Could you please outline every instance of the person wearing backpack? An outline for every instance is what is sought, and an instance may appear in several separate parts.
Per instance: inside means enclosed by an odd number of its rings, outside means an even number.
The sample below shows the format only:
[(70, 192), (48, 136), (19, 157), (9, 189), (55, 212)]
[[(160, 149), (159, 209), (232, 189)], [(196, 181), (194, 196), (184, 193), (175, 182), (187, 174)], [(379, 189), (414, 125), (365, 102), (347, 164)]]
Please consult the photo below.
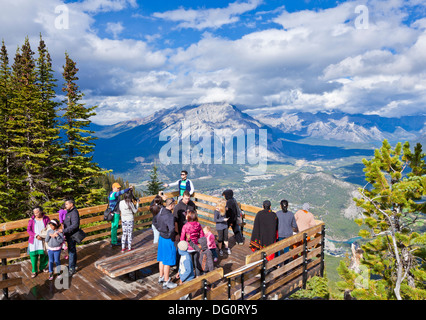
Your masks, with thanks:
[(226, 189), (222, 194), (224, 197), (226, 201), (226, 215), (229, 219), (227, 220), (228, 226), (229, 227), (231, 227), (235, 237), (236, 241), (237, 244), (242, 245), (244, 244), (244, 238), (241, 232), (241, 230), (239, 224), (237, 223), (238, 217), (239, 208), (237, 202), (233, 196), (233, 190), (229, 189)]
[(111, 222), (111, 245), (112, 247), (116, 246), (120, 246), (120, 244), (118, 244), (117, 237), (117, 232), (119, 224), (120, 219), (120, 215), (118, 205), (120, 198), (121, 195), (130, 191), (131, 190), (133, 190), (133, 185), (126, 189), (120, 191), (121, 187), (119, 183), (116, 182), (112, 184), (112, 192), (110, 193), (108, 198), (109, 202), (109, 208), (113, 208), (114, 216), (113, 220)]

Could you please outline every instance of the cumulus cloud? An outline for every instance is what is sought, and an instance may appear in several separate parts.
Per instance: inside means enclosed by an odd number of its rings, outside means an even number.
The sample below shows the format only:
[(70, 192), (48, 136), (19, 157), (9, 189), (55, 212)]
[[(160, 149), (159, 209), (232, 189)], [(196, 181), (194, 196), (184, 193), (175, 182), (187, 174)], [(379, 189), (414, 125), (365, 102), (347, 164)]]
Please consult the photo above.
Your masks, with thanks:
[(179, 22), (176, 28), (190, 28), (199, 30), (203, 30), (209, 28), (216, 29), (228, 24), (231, 24), (239, 21), (239, 15), (255, 9), (263, 1), (259, 0), (250, 0), (247, 2), (238, 2), (230, 3), (227, 7), (223, 8), (197, 9), (187, 9), (181, 8), (164, 12), (157, 12), (153, 14), (154, 17), (175, 22)]
[[(98, 105), (96, 122), (105, 124), (147, 115), (160, 109), (206, 102), (229, 102), (262, 113), (261, 105), (270, 110), (290, 110), (313, 111), (337, 109), (348, 112), (375, 113), (387, 116), (396, 116), (423, 112), (426, 101), (426, 61), (423, 56), (426, 51), (426, 19), (420, 13), (410, 17), (409, 12), (413, 5), (419, 13), (426, 8), (419, 0), (405, 1), (399, 0), (389, 1), (374, 0), (362, 2), (368, 10), (368, 28), (357, 28), (356, 21), (360, 13), (355, 10), (360, 2), (348, 1), (324, 10), (306, 10), (291, 12), (282, 7), (272, 10), (254, 12), (261, 7), (261, 1), (234, 2), (223, 8), (201, 9), (179, 9), (153, 14), (158, 25), (152, 34), (144, 34), (138, 39), (123, 39), (118, 37), (127, 26), (125, 20), (118, 19), (101, 24), (110, 33), (100, 37), (96, 21), (98, 13), (137, 7), (137, 2), (128, 0), (91, 0), (67, 3), (69, 28), (58, 28), (55, 23), (60, 15), (55, 9), (64, 4), (62, 0), (11, 0), (0, 4), (0, 29), (9, 31), (3, 36), (10, 53), (28, 36), (35, 50), (41, 32), (48, 46), (60, 79), (65, 51), (77, 62), (80, 78), (79, 85), (86, 94), (85, 103)], [(262, 30), (251, 30), (234, 40), (215, 34), (216, 29), (229, 27), (250, 10), (253, 17), (272, 18)], [(153, 45), (160, 39), (166, 43), (169, 39), (163, 20), (173, 23), (180, 36), (188, 28), (200, 31), (200, 39), (177, 48)]]

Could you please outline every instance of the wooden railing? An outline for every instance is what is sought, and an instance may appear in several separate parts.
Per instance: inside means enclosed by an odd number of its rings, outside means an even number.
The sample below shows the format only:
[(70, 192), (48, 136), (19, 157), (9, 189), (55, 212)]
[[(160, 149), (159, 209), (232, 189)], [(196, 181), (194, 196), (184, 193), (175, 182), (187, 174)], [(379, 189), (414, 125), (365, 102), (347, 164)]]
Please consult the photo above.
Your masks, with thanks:
[[(308, 278), (314, 275), (323, 275), (324, 265), (324, 240), (325, 234), (323, 222), (317, 220), (317, 225), (293, 236), (275, 243), (246, 257), (246, 265), (224, 276), (222, 268), (217, 269), (203, 276), (198, 277), (183, 285), (166, 292), (154, 299), (175, 299), (190, 293), (199, 292), (193, 295), (193, 299), (253, 299), (265, 299), (272, 296), (280, 298), (289, 294), (293, 291), (305, 286)], [(110, 236), (110, 223), (103, 221), (103, 213), (107, 206), (106, 204), (92, 207), (79, 209), (81, 227), (87, 234), (83, 244)], [(15, 221), (0, 224), (0, 249), (18, 249), (20, 258), (27, 257), (28, 235), (26, 230), (29, 218)], [(195, 193), (192, 199), (196, 205), (200, 224), (215, 227), (214, 212), (217, 203), (221, 198), (203, 194)], [(135, 219), (135, 230), (151, 227), (152, 222), (152, 215), (149, 211), (149, 206), (155, 195), (140, 198), (140, 204)], [(253, 229), (253, 224), (256, 214), (262, 208), (238, 203), (244, 213), (243, 234), (250, 236)], [(288, 247), (292, 249), (288, 252), (267, 262), (266, 257)], [(166, 197), (176, 197), (178, 192), (166, 193)], [(58, 218), (58, 214), (50, 214), (50, 219)], [(123, 230), (119, 229), (118, 234)]]
[(20, 254), (19, 249), (10, 249), (0, 248), (0, 262), (1, 260), (0, 271), (1, 278), (0, 285), (0, 289), (3, 289), (3, 296), (6, 300), (10, 297), (8, 295), (9, 293), (7, 288), (22, 284), (22, 278), (9, 278), (7, 273), (17, 272), (21, 272), (21, 265), (19, 264), (7, 265), (7, 259), (17, 258)]
[[(246, 257), (245, 265), (225, 275), (218, 281), (217, 274), (223, 273), (222, 268), (214, 270), (216, 276), (211, 278), (207, 277), (211, 272), (202, 277), (198, 277), (178, 287), (168, 291), (154, 298), (156, 300), (175, 300), (189, 293), (193, 293), (193, 299), (246, 300), (281, 299), (290, 295), (301, 288), (306, 288), (306, 281), (315, 275), (323, 277), (324, 269), (324, 250), (325, 228), (323, 222), (317, 220), (317, 225), (293, 236), (275, 243)], [(283, 250), (286, 248), (291, 248), (287, 253), (282, 253), (268, 262), (267, 257)], [(211, 289), (207, 290), (211, 285)]]
[[(99, 240), (110, 236), (110, 230), (111, 224), (103, 220), (103, 213), (107, 207), (107, 204), (78, 209), (80, 217), (80, 226), (87, 235), (82, 244), (94, 241)], [(0, 224), (0, 248), (18, 248), (20, 251), (20, 258), (27, 258), (28, 237), (27, 228), (29, 219), (20, 219), (22, 220), (13, 221)], [(214, 215), (214, 211), (217, 203), (220, 198), (198, 193), (195, 193), (192, 199), (197, 207), (197, 211), (200, 222), (204, 225), (209, 225), (215, 228)], [(151, 226), (152, 222), (152, 215), (149, 210), (150, 203), (154, 199), (154, 195), (151, 196), (141, 197), (138, 212), (135, 216), (135, 230), (143, 229)], [(245, 211), (245, 219), (243, 233), (250, 236), (255, 215), (261, 208), (240, 204), (241, 208)], [(177, 197), (178, 191), (164, 194), (169, 197)], [(60, 214), (57, 213), (48, 215), (50, 219), (58, 218)], [(118, 233), (122, 232), (122, 228), (118, 228)]]

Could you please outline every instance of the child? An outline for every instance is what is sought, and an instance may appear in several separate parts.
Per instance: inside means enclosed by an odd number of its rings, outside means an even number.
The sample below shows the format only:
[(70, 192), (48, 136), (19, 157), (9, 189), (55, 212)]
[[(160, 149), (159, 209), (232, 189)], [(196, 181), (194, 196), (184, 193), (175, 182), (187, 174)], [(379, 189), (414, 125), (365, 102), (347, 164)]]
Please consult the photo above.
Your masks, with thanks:
[(180, 280), (180, 284), (183, 284), (183, 282), (192, 280), (195, 277), (192, 263), (191, 258), (188, 252), (187, 253), (188, 247), (188, 243), (185, 241), (180, 241), (178, 244), (178, 252), (180, 255), (179, 272)]
[(128, 251), (131, 251), (132, 240), (134, 221), (134, 215), (138, 210), (138, 202), (136, 206), (132, 203), (133, 197), (132, 191), (124, 194), (124, 199), (120, 201), (119, 205), (119, 209), (121, 213), (122, 227), (123, 232), (121, 240), (122, 246), (122, 252), (124, 252), (126, 248), (126, 240), (127, 238)]
[[(180, 256), (179, 267), (179, 283), (181, 286), (184, 282), (189, 281), (195, 278), (193, 265), (190, 254), (187, 251), (188, 247), (188, 243), (185, 241), (180, 241), (178, 244), (178, 252)], [(191, 294), (189, 294), (182, 297), (181, 300), (188, 300), (191, 298)]]
[(208, 248), (207, 244), (207, 240), (205, 237), (201, 237), (198, 239), (199, 245), (196, 245), (188, 236), (188, 241), (191, 246), (197, 251), (197, 258), (199, 259), (196, 259), (197, 265), (197, 269), (203, 274), (214, 270), (213, 258), (212, 253)]
[[(196, 213), (192, 210), (188, 210), (186, 215), (187, 223), (183, 224), (180, 240), (185, 240), (187, 239), (187, 235), (189, 235), (189, 238), (194, 242), (192, 243), (198, 244), (198, 239), (205, 236), (201, 225), (198, 221), (198, 218)], [(188, 252), (193, 252), (196, 250), (190, 246), (188, 248)]]
[(57, 274), (61, 273), (60, 272), (60, 257), (63, 241), (64, 243), (64, 237), (63, 233), (61, 229), (59, 229), (60, 225), (59, 221), (56, 219), (54, 219), (49, 222), (50, 229), (47, 232), (46, 239), (45, 239), (47, 246), (49, 261), (49, 270), (50, 274), (49, 276), (49, 280), (53, 280), (54, 273), (53, 272), (53, 265), (56, 264)]
[(212, 232), (209, 226), (205, 226), (203, 229), (203, 231), (207, 240), (207, 244), (212, 253), (214, 263), (215, 262), (219, 261), (218, 260), (216, 249), (217, 248), (214, 234)]
[(214, 220), (216, 223), (216, 228), (218, 235), (218, 243), (221, 243), (221, 247), (219, 251), (219, 255), (223, 257), (223, 249), (227, 250), (228, 255), (232, 253), (231, 252), (228, 246), (228, 227), (227, 220), (230, 219), (225, 216), (226, 212), (225, 208), (226, 206), (226, 202), (224, 199), (220, 199), (217, 205), (216, 209), (214, 213)]
[[(65, 208), (65, 204), (63, 204), (58, 212), (59, 214), (59, 221), (62, 226), (66, 216), (67, 212), (67, 210)], [(67, 246), (65, 236), (64, 237), (64, 241), (62, 245), (62, 248), (64, 251), (65, 256), (63, 257), (66, 259), (68, 259), (68, 254), (66, 254)]]

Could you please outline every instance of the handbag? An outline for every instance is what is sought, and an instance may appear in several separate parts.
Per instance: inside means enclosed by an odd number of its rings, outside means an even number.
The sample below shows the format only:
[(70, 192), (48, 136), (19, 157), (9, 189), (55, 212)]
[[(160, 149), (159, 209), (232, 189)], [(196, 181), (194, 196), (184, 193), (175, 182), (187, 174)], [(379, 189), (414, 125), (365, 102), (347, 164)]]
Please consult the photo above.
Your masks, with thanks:
[(109, 207), (104, 211), (104, 221), (112, 221), (114, 216), (114, 214), (113, 210)]
[(78, 229), (71, 237), (71, 239), (77, 242), (77, 243), (81, 243), (86, 236), (86, 234), (82, 229)]
[(109, 201), (108, 204), (108, 206), (106, 210), (104, 212), (104, 221), (109, 221), (109, 222), (113, 220), (114, 218), (114, 213), (116, 209), (118, 204), (119, 204), (119, 202), (118, 200), (113, 210), (109, 205)]

